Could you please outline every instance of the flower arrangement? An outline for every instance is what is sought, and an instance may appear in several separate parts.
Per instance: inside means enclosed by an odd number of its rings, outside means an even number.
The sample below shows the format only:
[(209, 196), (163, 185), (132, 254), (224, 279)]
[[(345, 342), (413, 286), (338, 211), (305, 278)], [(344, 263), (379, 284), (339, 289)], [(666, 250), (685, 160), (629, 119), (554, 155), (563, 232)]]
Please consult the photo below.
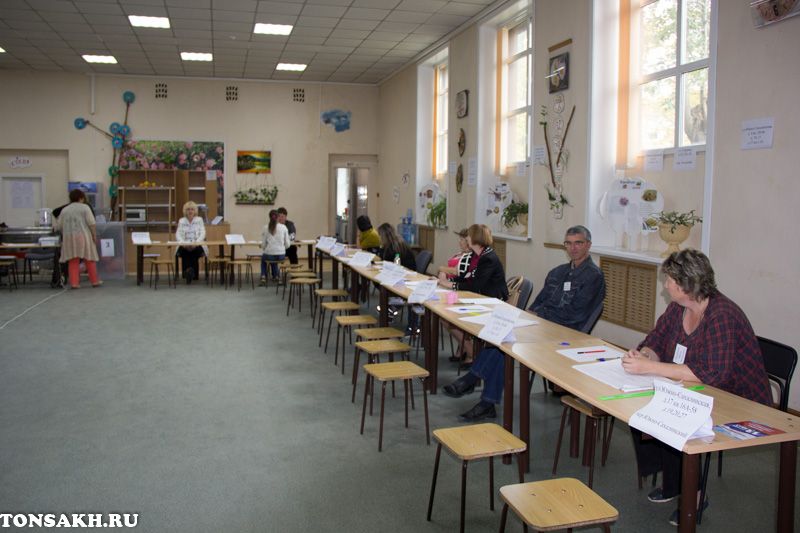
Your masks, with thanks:
[(519, 219), (520, 215), (528, 215), (528, 203), (515, 202), (513, 201), (506, 207), (504, 209), (501, 216), (504, 227), (509, 228), (516, 223), (519, 223)]
[(252, 188), (244, 190), (236, 191), (234, 195), (237, 204), (258, 204), (273, 205), (278, 195), (278, 187), (267, 188), (269, 187), (257, 188)]
[(675, 211), (671, 212), (665, 212), (663, 211), (654, 216), (657, 223), (671, 226), (670, 227), (670, 233), (674, 234), (677, 226), (685, 226), (690, 227), (697, 223), (703, 223), (702, 218), (696, 215), (692, 209), (689, 213), (679, 213)]
[(446, 226), (447, 216), (447, 199), (445, 196), (441, 201), (433, 205), (427, 215), (427, 220), (430, 225), (434, 227), (438, 227), (442, 228)]
[(224, 151), (222, 145), (218, 142), (166, 141), (139, 141), (129, 140), (125, 144), (120, 155), (120, 168), (156, 170), (175, 168), (182, 170), (195, 170), (200, 171), (213, 170), (224, 171)]

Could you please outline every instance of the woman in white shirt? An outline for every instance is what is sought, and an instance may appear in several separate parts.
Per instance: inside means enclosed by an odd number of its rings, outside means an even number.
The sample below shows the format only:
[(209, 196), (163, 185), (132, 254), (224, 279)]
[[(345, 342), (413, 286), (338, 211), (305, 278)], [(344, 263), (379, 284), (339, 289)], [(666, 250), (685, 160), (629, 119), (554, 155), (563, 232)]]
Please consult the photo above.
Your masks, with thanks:
[[(192, 243), (205, 241), (205, 230), (203, 220), (195, 215), (199, 212), (196, 202), (190, 201), (184, 204), (183, 209), (184, 216), (179, 220), (176, 235), (176, 241), (183, 243)], [(194, 280), (198, 280), (199, 270), (199, 258), (208, 254), (208, 250), (205, 245), (197, 246), (179, 246), (175, 254), (182, 259), (183, 276), (189, 285)]]
[[(262, 249), (263, 251), (261, 265), (261, 281), (265, 283), (267, 261), (283, 261), (285, 258), (286, 250), (291, 244), (286, 226), (278, 222), (279, 214), (277, 210), (271, 210), (269, 214), (269, 223), (265, 225), (262, 231)], [(273, 281), (278, 282), (280, 281), (278, 264), (271, 264), (271, 274)]]

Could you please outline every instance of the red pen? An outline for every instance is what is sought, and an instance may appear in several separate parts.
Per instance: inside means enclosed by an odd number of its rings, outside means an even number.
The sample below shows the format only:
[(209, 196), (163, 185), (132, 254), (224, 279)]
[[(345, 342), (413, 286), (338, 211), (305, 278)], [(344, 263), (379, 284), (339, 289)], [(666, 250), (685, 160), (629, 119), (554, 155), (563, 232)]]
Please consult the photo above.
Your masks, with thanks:
[(582, 354), (599, 353), (603, 353), (606, 351), (604, 350), (597, 350), (593, 351), (589, 351), (581, 352), (577, 352), (577, 354)]

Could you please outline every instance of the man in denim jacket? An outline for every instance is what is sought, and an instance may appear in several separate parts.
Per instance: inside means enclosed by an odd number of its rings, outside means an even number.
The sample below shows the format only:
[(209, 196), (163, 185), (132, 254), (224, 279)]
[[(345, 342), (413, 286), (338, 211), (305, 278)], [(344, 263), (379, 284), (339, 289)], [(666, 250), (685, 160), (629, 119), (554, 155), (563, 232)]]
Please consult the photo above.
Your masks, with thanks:
[[(544, 286), (528, 310), (545, 319), (579, 331), (585, 326), (593, 310), (603, 301), (606, 291), (604, 275), (591, 259), (589, 252), (591, 245), (591, 233), (584, 226), (575, 226), (567, 229), (564, 245), (571, 261), (548, 272)], [(456, 398), (473, 392), (478, 379), (483, 379), (485, 383), (480, 402), (469, 411), (459, 416), (460, 421), (469, 423), (496, 416), (495, 404), (500, 404), (504, 386), (505, 356), (498, 348), (484, 348), (472, 364), (469, 373), (443, 388), (444, 394)]]

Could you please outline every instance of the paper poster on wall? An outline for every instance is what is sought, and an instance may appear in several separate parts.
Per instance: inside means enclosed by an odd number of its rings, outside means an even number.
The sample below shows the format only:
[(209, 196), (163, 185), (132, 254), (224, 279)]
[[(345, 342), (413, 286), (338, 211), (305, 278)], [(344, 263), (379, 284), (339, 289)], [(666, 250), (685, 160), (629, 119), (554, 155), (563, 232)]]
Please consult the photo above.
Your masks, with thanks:
[(648, 150), (644, 152), (644, 171), (663, 171), (663, 156), (664, 152), (663, 149), (656, 149), (652, 150)]
[(467, 185), (473, 187), (477, 185), (477, 158), (469, 158), (468, 163), (468, 180)]
[(696, 164), (696, 151), (695, 147), (682, 147), (676, 149), (675, 153), (673, 170), (678, 171), (684, 171), (695, 170)]
[(336, 109), (332, 109), (322, 113), (321, 117), (321, 121), (324, 125), (334, 127), (335, 132), (343, 132), (350, 129), (350, 121), (352, 113), (349, 111), (343, 111)]
[(756, 119), (742, 122), (741, 146), (741, 150), (751, 150), (772, 148), (773, 142), (774, 118)]
[(533, 165), (546, 165), (546, 160), (547, 152), (546, 148), (543, 144), (542, 146), (533, 146)]
[(24, 180), (26, 181), (11, 181), (11, 208), (17, 208), (26, 209), (34, 207), (34, 198), (33, 183), (30, 181)]

